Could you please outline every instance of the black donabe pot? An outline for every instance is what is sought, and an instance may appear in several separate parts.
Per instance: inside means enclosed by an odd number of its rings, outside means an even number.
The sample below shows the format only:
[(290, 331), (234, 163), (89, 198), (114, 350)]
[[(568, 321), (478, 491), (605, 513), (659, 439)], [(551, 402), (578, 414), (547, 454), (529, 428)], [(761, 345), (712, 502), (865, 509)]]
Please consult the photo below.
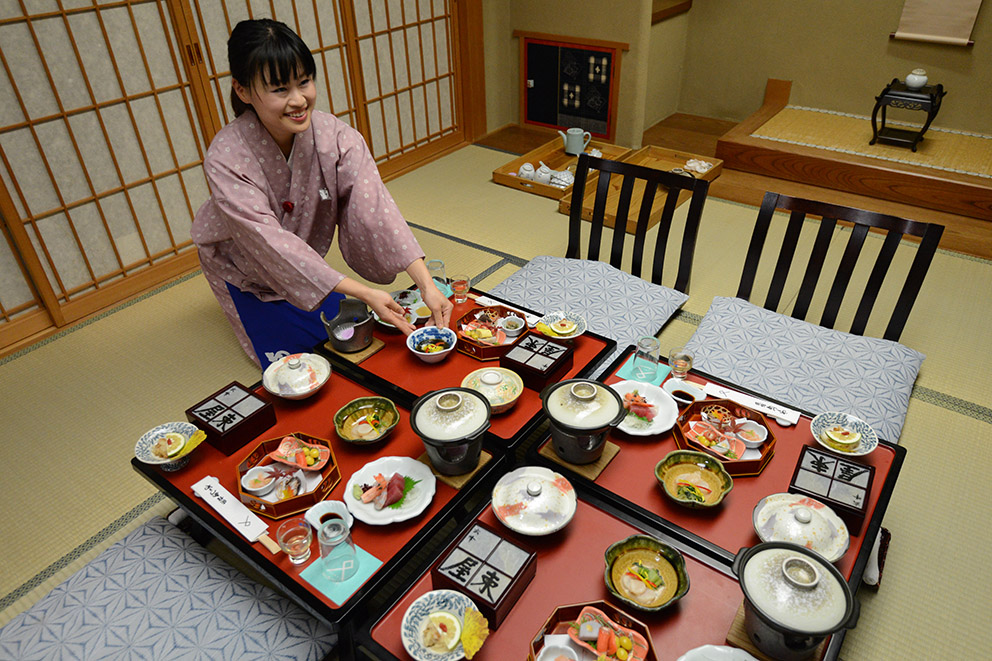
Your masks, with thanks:
[[(564, 460), (574, 464), (587, 464), (598, 460), (603, 451), (608, 431), (617, 426), (627, 415), (622, 399), (614, 390), (603, 384), (587, 379), (571, 379), (547, 385), (541, 392), (542, 408), (549, 420), (553, 446), (556, 454)], [(548, 399), (559, 387), (568, 389), (577, 384), (589, 384), (603, 390), (617, 402), (618, 413), (610, 420), (594, 427), (577, 427), (558, 420), (548, 407)]]
[[(738, 577), (744, 596), (745, 628), (752, 643), (762, 652), (782, 661), (798, 661), (808, 658), (826, 637), (842, 629), (855, 628), (860, 612), (860, 606), (849, 586), (837, 569), (815, 552), (790, 542), (766, 542), (747, 548), (741, 548), (733, 560), (732, 571)], [(810, 577), (809, 566), (814, 567), (819, 574), (818, 580), (841, 594), (845, 602), (842, 614), (831, 619), (837, 620), (826, 626), (812, 626), (808, 628), (788, 625), (780, 621), (762, 607), (763, 595), (756, 592), (762, 588), (769, 589), (763, 580), (759, 586), (748, 586), (745, 574), (748, 563), (757, 558), (758, 562), (768, 561), (769, 572), (774, 565), (770, 560), (778, 555), (762, 553), (782, 549), (788, 552), (782, 554), (782, 566), (791, 561), (798, 577)], [(803, 592), (821, 588), (815, 581), (803, 586), (802, 581), (789, 580), (783, 572), (783, 581), (786, 591), (793, 590), (803, 601)], [(807, 604), (815, 603), (812, 599)]]
[[(474, 390), (457, 387), (429, 392), (417, 399), (411, 409), (410, 422), (414, 431), (422, 440), (431, 463), (438, 472), (444, 475), (460, 475), (473, 471), (478, 464), (481, 452), (483, 432), (490, 427), (491, 407), (486, 397)], [(449, 412), (452, 417), (463, 401), (470, 401), (485, 409), (485, 420), (478, 424), (464, 425), (464, 419), (452, 418), (452, 423), (457, 427), (459, 423), (466, 428), (452, 438), (437, 438), (417, 423), (421, 409), (426, 405), (433, 405), (432, 400), (448, 394), (457, 395), (463, 399)]]

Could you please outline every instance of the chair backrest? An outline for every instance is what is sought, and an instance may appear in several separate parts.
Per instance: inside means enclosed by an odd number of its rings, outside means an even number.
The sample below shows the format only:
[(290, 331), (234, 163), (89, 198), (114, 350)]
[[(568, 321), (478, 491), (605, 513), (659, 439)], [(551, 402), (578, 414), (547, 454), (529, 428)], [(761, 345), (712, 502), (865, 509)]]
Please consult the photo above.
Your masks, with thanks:
[[(616, 208), (609, 264), (624, 271), (622, 264), (632, 200), (637, 182), (644, 182), (637, 211), (631, 265), (629, 271), (634, 276), (641, 277), (645, 240), (658, 188), (667, 195), (660, 217), (652, 264), (650, 282), (661, 285), (663, 263), (674, 212), (681, 198), (691, 196), (682, 242), (674, 289), (687, 293), (700, 217), (709, 188), (709, 182), (687, 174), (668, 172), (634, 164), (593, 157), (583, 153), (578, 160), (570, 212), (568, 243), (565, 257), (580, 258), (580, 251), (583, 204), (587, 176), (591, 169), (599, 171), (591, 220), (587, 259), (598, 260), (609, 200), (609, 212)], [(610, 182), (614, 174), (619, 177), (619, 194)]]
[(850, 330), (852, 334), (863, 335), (886, 274), (903, 236), (916, 236), (921, 240), (883, 337), (896, 342), (902, 332), (932, 260), (944, 228), (940, 225), (907, 220), (899, 217), (832, 204), (791, 197), (768, 191), (763, 200), (749, 246), (737, 296), (746, 300), (750, 298), (760, 259), (774, 212), (779, 209), (791, 212), (766, 299), (762, 307), (776, 312), (794, 258), (802, 227), (807, 214), (820, 217), (820, 225), (809, 258), (792, 314), (796, 319), (805, 319), (816, 287), (823, 270), (823, 264), (838, 220), (854, 225), (832, 283), (819, 325), (829, 328), (833, 327), (869, 230), (884, 232), (885, 238), (868, 278)]

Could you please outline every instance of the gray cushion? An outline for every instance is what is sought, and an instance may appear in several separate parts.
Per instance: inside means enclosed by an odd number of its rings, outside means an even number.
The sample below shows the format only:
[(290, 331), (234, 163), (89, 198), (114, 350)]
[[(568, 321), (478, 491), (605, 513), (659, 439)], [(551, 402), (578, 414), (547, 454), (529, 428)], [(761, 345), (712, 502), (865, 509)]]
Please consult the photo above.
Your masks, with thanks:
[(656, 334), (688, 299), (688, 295), (660, 285), (656, 285), (640, 278), (619, 270), (604, 262), (538, 255), (522, 268), (494, 287), (491, 293), (504, 299), (543, 313), (566, 310), (581, 314), (586, 319), (589, 331), (618, 341), (618, 350), (608, 358), (607, 364), (629, 344), (635, 344), (640, 337)]
[(321, 659), (331, 650), (338, 637), (287, 598), (239, 573), (164, 519), (155, 517), (109, 548), (26, 611), (16, 616), (0, 632), (0, 658), (7, 659), (238, 659)]
[(694, 366), (707, 373), (741, 385), (792, 406), (816, 413), (831, 411), (847, 412), (864, 420), (884, 439), (897, 443), (903, 425), (913, 385), (925, 356), (896, 342), (828, 329), (762, 308), (738, 298), (716, 297), (687, 346), (695, 353)]

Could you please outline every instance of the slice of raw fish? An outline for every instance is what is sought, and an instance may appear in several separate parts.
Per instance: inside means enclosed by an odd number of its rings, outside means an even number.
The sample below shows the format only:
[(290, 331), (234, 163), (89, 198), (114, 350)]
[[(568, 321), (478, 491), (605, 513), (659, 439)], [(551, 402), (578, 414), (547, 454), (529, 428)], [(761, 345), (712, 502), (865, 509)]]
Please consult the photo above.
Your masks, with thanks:
[(388, 506), (398, 501), (403, 497), (405, 484), (404, 476), (396, 472), (389, 481), (386, 491), (387, 492), (385, 506)]

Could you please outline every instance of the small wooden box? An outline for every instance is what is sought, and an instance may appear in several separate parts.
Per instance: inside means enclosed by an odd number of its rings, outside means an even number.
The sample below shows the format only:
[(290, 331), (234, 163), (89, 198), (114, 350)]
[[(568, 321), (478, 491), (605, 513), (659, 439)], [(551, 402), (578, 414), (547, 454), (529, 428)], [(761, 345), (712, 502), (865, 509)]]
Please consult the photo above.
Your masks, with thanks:
[(465, 594), (471, 598), (488, 621), (489, 627), (494, 630), (498, 628), (536, 573), (536, 553), (505, 538), (497, 531), (479, 522), (475, 523), (442, 554), (439, 561), (432, 566), (431, 575), (434, 589), (451, 589)]
[(560, 380), (573, 364), (573, 348), (552, 340), (537, 333), (531, 333), (509, 351), (500, 357), (500, 366), (514, 371), (520, 375), (525, 385), (534, 390), (540, 391), (549, 383)]
[(821, 448), (807, 445), (802, 450), (787, 492), (809, 496), (831, 507), (847, 524), (852, 534), (859, 534), (867, 513), (868, 502), (874, 475), (874, 466), (858, 463), (854, 457), (845, 457)]
[(273, 405), (259, 398), (246, 387), (236, 381), (185, 411), (187, 420), (206, 432), (206, 441), (226, 455), (230, 456), (258, 437), (263, 432), (275, 424), (276, 419)]
[(492, 306), (476, 307), (463, 315), (456, 321), (454, 326), (457, 336), (456, 350), (481, 361), (489, 361), (498, 359), (505, 354), (523, 338), (528, 334), (528, 329), (524, 328), (520, 334), (514, 337), (508, 337), (508, 343), (500, 345), (492, 345), (474, 340), (462, 334), (462, 328), (464, 324), (476, 318), (484, 310), (490, 319), (494, 320), (510, 316), (520, 317), (520, 314), (500, 305)]
[[(277, 463), (268, 454), (277, 448), (285, 436), (261, 442), (238, 466), (236, 478), (240, 500), (258, 514), (274, 519), (280, 519), (306, 510), (326, 498), (327, 494), (334, 488), (341, 479), (340, 469), (337, 465), (331, 444), (328, 440), (321, 439), (295, 431), (292, 435), (308, 443), (324, 445), (330, 449), (330, 458), (320, 471), (321, 481), (312, 491), (298, 496), (273, 503), (245, 492), (241, 485), (241, 478), (252, 467)], [(291, 469), (289, 464), (280, 464)]]

